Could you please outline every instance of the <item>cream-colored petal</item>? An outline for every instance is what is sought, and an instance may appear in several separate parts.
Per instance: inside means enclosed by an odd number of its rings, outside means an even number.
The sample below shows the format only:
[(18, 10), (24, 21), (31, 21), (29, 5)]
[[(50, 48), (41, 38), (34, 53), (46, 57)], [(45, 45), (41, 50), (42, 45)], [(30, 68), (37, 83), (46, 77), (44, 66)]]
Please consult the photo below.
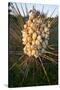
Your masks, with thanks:
[(32, 38), (34, 41), (37, 37), (37, 33), (35, 31), (32, 36)]

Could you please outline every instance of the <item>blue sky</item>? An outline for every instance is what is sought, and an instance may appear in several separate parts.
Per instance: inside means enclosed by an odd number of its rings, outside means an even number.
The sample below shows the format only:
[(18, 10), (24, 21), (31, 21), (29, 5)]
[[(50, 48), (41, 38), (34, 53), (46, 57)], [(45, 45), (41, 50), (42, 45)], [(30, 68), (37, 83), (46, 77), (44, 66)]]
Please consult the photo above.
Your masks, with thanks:
[[(48, 9), (49, 10), (48, 16), (50, 16), (51, 14), (54, 10), (55, 9), (55, 11), (54, 14), (52, 16), (55, 17), (56, 15), (58, 15), (58, 6), (57, 5), (48, 5), (48, 4), (44, 4), (44, 5), (43, 4), (32, 4), (32, 3), (27, 3), (26, 5), (27, 5), (28, 11), (30, 11), (34, 5), (35, 6), (36, 10), (39, 10), (41, 13), (43, 6), (44, 6), (43, 12), (46, 13)], [(18, 6), (20, 11), (23, 16), (23, 13), (21, 8), (20, 3), (17, 3)], [(21, 3), (23, 8), (26, 15), (26, 9), (25, 9), (25, 4), (24, 3)], [(56, 9), (55, 9), (56, 8)]]

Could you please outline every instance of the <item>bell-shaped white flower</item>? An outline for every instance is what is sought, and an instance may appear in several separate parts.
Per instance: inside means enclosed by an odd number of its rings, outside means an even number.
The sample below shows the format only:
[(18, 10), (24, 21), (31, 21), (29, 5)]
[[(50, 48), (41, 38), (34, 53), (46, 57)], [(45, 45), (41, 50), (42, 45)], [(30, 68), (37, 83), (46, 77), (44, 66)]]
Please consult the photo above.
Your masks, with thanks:
[(37, 37), (37, 33), (35, 31), (32, 36), (32, 38), (34, 41)]

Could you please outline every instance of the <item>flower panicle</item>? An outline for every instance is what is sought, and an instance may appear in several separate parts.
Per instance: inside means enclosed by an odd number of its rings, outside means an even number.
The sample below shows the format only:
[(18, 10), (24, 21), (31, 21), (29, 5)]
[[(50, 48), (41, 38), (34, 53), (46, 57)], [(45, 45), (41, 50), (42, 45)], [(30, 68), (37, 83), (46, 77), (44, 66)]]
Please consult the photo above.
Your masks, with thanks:
[[(43, 19), (39, 16), (41, 15), (39, 15), (35, 17), (35, 14), (31, 12), (29, 15), (29, 18), (27, 22), (26, 23), (25, 25), (24, 23), (24, 28), (22, 32), (22, 40), (24, 45), (24, 49), (23, 49), (25, 54), (27, 54), (30, 58), (30, 56), (34, 56), (35, 58), (39, 57), (40, 54), (44, 53), (46, 48), (48, 44), (49, 34), (49, 29), (50, 25), (48, 22), (48, 26), (45, 24), (43, 20), (45, 19), (43, 17)], [(38, 12), (36, 11), (35, 11), (36, 13)]]

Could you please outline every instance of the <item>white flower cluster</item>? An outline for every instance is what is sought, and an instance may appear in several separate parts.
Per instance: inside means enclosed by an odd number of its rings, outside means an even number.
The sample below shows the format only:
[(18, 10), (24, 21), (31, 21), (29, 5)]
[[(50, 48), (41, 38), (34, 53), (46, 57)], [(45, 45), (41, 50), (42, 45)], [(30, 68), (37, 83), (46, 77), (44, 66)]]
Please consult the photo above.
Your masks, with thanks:
[[(40, 54), (44, 53), (45, 49), (48, 44), (49, 34), (49, 26), (50, 28), (49, 24), (50, 25), (49, 23), (46, 27), (45, 21), (44, 23), (43, 18), (42, 19), (40, 15), (34, 16), (32, 16), (36, 14), (32, 14), (34, 13), (32, 11), (29, 15), (29, 19), (28, 20), (24, 26), (24, 28), (22, 32), (22, 39), (24, 46), (25, 44), (24, 49), (24, 53), (28, 55), (29, 56), (34, 56), (36, 59)], [(36, 12), (37, 12), (37, 11), (36, 10)]]

